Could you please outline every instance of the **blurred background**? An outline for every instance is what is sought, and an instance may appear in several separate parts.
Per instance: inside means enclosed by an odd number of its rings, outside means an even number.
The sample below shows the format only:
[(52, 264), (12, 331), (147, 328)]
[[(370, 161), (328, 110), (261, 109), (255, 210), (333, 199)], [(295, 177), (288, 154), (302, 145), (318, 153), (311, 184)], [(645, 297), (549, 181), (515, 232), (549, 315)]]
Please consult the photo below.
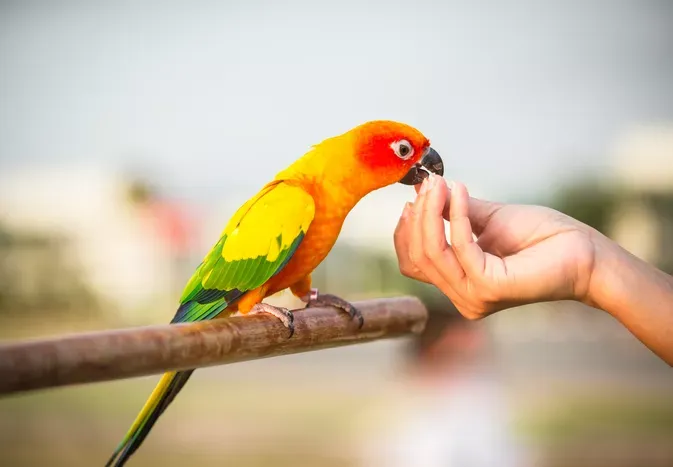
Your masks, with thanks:
[[(548, 204), (593, 225), (645, 260), (673, 273), (673, 1), (457, 2), (161, 1), (4, 1), (0, 3), (0, 339), (7, 340), (166, 322), (172, 317), (182, 287), (237, 207), (313, 144), (370, 119), (398, 119), (422, 129), (446, 161), (446, 178), (465, 182), (473, 195), (501, 201)], [(433, 316), (423, 337), (383, 342), (199, 370), (129, 465), (346, 466), (449, 465), (590, 466), (673, 466), (673, 372), (608, 316), (571, 302), (534, 305), (504, 312), (477, 323), (466, 323), (436, 291), (400, 277), (391, 238), (404, 202), (413, 199), (413, 189), (399, 185), (372, 194), (354, 209), (332, 254), (313, 276), (318, 287), (354, 300), (412, 293), (425, 299)], [(103, 466), (158, 379), (152, 377), (34, 393), (0, 400), (0, 463), (5, 466)], [(297, 305), (284, 294), (275, 301)], [(447, 453), (462, 460), (445, 461)]]

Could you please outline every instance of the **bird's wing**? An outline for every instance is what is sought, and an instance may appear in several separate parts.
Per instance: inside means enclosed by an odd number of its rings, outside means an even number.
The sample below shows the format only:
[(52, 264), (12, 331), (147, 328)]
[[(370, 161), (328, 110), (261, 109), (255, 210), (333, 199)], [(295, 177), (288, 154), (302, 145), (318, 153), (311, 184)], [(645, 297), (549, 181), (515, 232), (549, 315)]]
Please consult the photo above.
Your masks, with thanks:
[(180, 300), (180, 306), (172, 322), (198, 321), (213, 318), (247, 291), (259, 287), (280, 271), (288, 262), (302, 241), (315, 215), (315, 199), (300, 187), (281, 181), (274, 181), (267, 185), (236, 212), (225, 228), (219, 240), (206, 256), (187, 284)]

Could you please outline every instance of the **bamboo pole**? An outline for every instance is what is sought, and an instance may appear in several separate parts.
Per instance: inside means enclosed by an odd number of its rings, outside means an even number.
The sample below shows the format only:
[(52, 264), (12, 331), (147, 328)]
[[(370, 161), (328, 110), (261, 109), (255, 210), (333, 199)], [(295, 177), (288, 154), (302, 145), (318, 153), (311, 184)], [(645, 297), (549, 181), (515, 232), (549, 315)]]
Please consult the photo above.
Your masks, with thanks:
[(0, 395), (4, 395), (45, 388), (129, 378), (165, 372), (225, 364), (360, 343), (418, 333), (424, 329), (428, 311), (418, 299), (410, 296), (359, 302), (355, 304), (363, 314), (364, 326), (358, 330), (357, 320), (352, 320), (345, 312), (330, 308), (312, 308), (295, 312), (295, 334), (288, 339), (289, 332), (276, 318), (264, 314), (232, 317), (197, 323), (151, 326), (98, 332), (0, 345)]

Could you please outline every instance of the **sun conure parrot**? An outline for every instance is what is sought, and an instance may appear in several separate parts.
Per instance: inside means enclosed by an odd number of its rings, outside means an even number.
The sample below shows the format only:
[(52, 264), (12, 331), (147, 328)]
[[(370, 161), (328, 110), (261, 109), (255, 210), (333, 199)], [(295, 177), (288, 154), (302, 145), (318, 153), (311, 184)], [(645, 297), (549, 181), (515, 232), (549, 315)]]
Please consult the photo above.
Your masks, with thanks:
[[(362, 315), (353, 305), (333, 295), (321, 294), (311, 287), (311, 273), (325, 258), (335, 243), (348, 213), (368, 193), (396, 182), (411, 185), (419, 184), (430, 172), (443, 176), (443, 163), (438, 153), (430, 147), (428, 139), (415, 128), (394, 121), (371, 121), (314, 146), (302, 157), (280, 173), (237, 211), (223, 230), (220, 238), (198, 267), (184, 289), (177, 312), (171, 323), (193, 322), (228, 316), (232, 314), (269, 313), (279, 318), (292, 334), (294, 330), (292, 312), (261, 302), (267, 297), (287, 288), (310, 306), (332, 306), (346, 311), (362, 325)], [(139, 447), (159, 417), (187, 382), (194, 370), (165, 373), (106, 466), (122, 466)]]

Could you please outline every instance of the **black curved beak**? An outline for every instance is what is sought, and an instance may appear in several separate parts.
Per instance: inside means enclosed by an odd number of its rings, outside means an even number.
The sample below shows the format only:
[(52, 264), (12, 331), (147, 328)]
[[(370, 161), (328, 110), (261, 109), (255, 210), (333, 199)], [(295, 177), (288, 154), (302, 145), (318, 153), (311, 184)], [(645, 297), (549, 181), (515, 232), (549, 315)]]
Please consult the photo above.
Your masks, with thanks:
[(428, 147), (420, 161), (415, 164), (399, 182), (406, 185), (415, 185), (422, 182), (426, 178), (429, 176), (429, 172), (442, 176), (443, 176), (444, 170), (443, 162), (439, 154), (432, 148)]

